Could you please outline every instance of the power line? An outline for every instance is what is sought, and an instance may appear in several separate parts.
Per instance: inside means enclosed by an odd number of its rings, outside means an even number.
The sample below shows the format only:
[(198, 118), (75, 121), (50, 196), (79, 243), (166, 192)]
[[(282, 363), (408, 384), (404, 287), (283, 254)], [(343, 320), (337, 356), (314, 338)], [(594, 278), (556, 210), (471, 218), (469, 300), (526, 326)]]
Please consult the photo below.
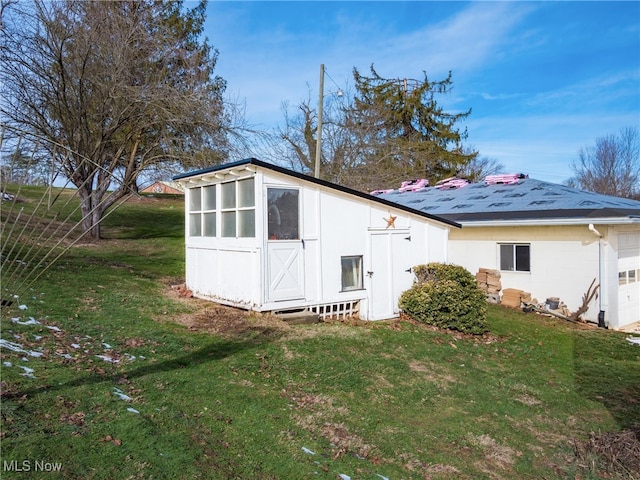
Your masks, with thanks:
[(326, 69), (326, 67), (325, 66), (324, 73), (334, 84), (338, 89), (338, 90), (342, 90), (341, 88), (336, 82), (329, 74)]

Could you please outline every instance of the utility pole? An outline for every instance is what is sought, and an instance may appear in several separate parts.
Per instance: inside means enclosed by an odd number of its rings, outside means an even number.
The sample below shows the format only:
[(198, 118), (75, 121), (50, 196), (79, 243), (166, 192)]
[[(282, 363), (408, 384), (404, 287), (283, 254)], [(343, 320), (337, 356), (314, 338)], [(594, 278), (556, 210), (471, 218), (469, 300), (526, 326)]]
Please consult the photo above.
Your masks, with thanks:
[(316, 149), (315, 162), (315, 170), (314, 174), (315, 178), (320, 178), (321, 154), (322, 128), (323, 104), (324, 92), (323, 94), (324, 84), (324, 64), (320, 64), (320, 69), (319, 91), (318, 108), (317, 135)]

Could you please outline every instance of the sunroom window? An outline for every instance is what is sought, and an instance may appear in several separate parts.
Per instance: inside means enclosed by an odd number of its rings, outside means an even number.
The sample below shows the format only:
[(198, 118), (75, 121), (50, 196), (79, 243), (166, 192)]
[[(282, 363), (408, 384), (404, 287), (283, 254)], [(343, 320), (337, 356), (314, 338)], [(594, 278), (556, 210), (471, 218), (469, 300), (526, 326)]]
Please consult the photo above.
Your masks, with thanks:
[(232, 182), (223, 183), (221, 186), (222, 207), (221, 212), (221, 221), (222, 237), (255, 237), (255, 203), (254, 178), (248, 178)]
[(216, 185), (192, 188), (189, 190), (189, 236), (206, 236), (211, 237), (216, 235)]
[(189, 236), (196, 237), (200, 236), (205, 237), (255, 237), (255, 204), (254, 181), (253, 177), (240, 180), (214, 185), (193, 188), (189, 189)]

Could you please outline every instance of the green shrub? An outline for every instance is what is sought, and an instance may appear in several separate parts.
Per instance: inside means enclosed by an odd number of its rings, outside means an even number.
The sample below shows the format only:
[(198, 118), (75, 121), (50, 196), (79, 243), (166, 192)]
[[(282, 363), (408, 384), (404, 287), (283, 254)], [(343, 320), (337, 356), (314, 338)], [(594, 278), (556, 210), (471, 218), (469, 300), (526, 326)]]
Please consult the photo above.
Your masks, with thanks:
[(475, 279), (472, 274), (461, 266), (441, 263), (431, 263), (417, 266), (413, 269), (417, 280), (412, 287), (401, 295), (399, 302), (400, 308), (407, 314), (418, 321), (442, 328), (457, 330), (464, 333), (481, 334), (487, 331), (486, 320), (486, 300), (484, 294), (478, 287)]

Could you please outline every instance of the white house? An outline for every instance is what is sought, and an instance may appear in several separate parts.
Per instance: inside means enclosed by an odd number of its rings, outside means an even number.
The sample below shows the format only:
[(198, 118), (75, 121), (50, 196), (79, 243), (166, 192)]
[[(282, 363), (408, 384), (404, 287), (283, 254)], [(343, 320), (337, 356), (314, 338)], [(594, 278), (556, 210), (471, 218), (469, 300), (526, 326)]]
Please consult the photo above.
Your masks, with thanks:
[(283, 312), (301, 309), (317, 313), (322, 317), (358, 314), (360, 318), (370, 320), (391, 318), (398, 315), (398, 298), (413, 282), (412, 266), (432, 261), (447, 262), (449, 230), (458, 230), (458, 224), (423, 211), (340, 186), (254, 159), (237, 162), (179, 175), (173, 178), (185, 187), (186, 214), (186, 284), (195, 296), (238, 307), (259, 311)]
[(452, 229), (449, 238), (448, 261), (464, 266), (474, 274), (481, 267), (500, 270), (502, 287), (524, 290), (543, 303), (548, 297), (559, 297), (572, 312), (582, 305), (582, 299), (593, 280), (599, 285), (598, 298), (591, 302), (583, 318), (618, 330), (640, 321), (640, 202), (597, 194), (528, 178), (523, 175), (492, 176), (480, 184), (456, 180), (445, 184), (402, 192), (398, 189), (379, 193), (380, 198), (462, 224), (462, 229)]

